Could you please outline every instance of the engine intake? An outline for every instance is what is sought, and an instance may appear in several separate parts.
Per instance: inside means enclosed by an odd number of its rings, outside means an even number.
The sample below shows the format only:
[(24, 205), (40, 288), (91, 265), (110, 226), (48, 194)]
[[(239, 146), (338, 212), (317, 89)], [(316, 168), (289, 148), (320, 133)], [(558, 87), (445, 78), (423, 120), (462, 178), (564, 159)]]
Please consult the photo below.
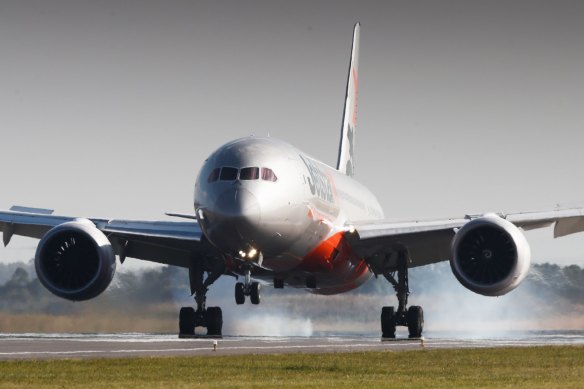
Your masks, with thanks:
[(59, 225), (47, 232), (38, 245), (35, 257), (35, 267), (39, 280), (49, 291), (58, 296), (73, 301), (79, 301), (91, 299), (102, 293), (108, 287), (112, 280), (115, 272), (116, 264), (114, 251), (107, 237), (88, 220), (78, 220)]
[(530, 247), (523, 234), (517, 227), (508, 221), (494, 214), (488, 214), (467, 223), (458, 231), (453, 240), (452, 249), (451, 267), (454, 274), (461, 284), (476, 293), (488, 296), (497, 296), (504, 295), (518, 286), (526, 276), (530, 265)]

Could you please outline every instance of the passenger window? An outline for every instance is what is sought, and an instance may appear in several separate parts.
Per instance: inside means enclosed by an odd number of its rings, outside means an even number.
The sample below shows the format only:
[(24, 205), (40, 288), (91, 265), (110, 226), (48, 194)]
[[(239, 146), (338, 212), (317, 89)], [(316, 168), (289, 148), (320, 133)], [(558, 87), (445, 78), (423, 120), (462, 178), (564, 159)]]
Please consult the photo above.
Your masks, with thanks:
[(275, 174), (271, 169), (263, 167), (262, 170), (261, 174), (262, 176), (262, 180), (274, 182), (278, 179), (277, 178)]
[(229, 167), (223, 167), (221, 170), (220, 176), (220, 180), (225, 181), (233, 181), (237, 179), (238, 170), (237, 168)]
[(209, 183), (217, 181), (219, 179), (220, 169), (221, 168), (216, 168), (214, 169), (213, 169), (208, 178), (208, 181)]
[(240, 180), (255, 180), (259, 179), (259, 168), (257, 167), (249, 167), (245, 168), (240, 169)]

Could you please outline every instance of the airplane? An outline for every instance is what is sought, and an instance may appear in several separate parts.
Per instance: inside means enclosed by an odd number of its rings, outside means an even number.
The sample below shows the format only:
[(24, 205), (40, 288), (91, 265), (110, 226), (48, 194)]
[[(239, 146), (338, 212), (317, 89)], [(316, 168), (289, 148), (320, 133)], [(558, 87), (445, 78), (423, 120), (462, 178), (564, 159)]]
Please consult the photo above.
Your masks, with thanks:
[(394, 221), (387, 219), (375, 195), (355, 180), (354, 149), (356, 134), (360, 23), (354, 27), (337, 164), (333, 168), (281, 140), (252, 136), (234, 140), (220, 147), (205, 160), (196, 179), (194, 198), (194, 214), (166, 214), (177, 221), (140, 221), (58, 216), (52, 210), (17, 206), (0, 212), (0, 228), (6, 246), (14, 234), (40, 239), (35, 256), (35, 269), (40, 282), (53, 294), (72, 301), (88, 300), (101, 294), (112, 281), (116, 268), (116, 255), (122, 265), (128, 257), (189, 269), (190, 290), (197, 307), (181, 307), (179, 315), (179, 337), (195, 336), (195, 327), (205, 327), (209, 336), (222, 336), (223, 317), (221, 307), (207, 307), (206, 293), (220, 276), (243, 277), (235, 285), (234, 296), (237, 304), (260, 304), (261, 287), (300, 288), (315, 294), (332, 295), (355, 289), (374, 277), (383, 276), (395, 289), (398, 305), (381, 307), (381, 334), (383, 338), (395, 338), (397, 325), (407, 327), (410, 338), (421, 337), (425, 323), (421, 306), (408, 306), (409, 289), (408, 272), (411, 268), (448, 260), (456, 279), (469, 290), (485, 296), (501, 296), (516, 288), (527, 275), (530, 265), (530, 247), (522, 231), (554, 226), (554, 238), (584, 231), (584, 207), (522, 213), (489, 213), (437, 220)]

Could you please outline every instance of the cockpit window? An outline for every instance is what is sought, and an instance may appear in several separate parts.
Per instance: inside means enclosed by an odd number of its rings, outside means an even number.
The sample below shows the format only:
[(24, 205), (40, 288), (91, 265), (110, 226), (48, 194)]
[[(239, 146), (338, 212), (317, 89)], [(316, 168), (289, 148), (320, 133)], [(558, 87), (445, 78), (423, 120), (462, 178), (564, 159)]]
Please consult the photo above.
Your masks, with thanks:
[(246, 167), (248, 168), (243, 168), (240, 170), (239, 179), (242, 180), (255, 180), (259, 179), (259, 168), (257, 167)]
[(274, 172), (269, 168), (262, 167), (261, 172), (262, 180), (274, 182), (278, 179), (277, 178)]
[(217, 181), (219, 178), (220, 172), (220, 168), (216, 168), (214, 169), (213, 169), (208, 178), (208, 181), (209, 183)]
[(261, 168), (257, 167), (246, 167), (240, 169), (233, 167), (214, 168), (209, 175), (207, 181), (210, 183), (215, 182), (219, 180), (223, 181), (248, 180), (256, 180), (261, 179), (265, 181), (276, 182), (278, 178), (272, 170), (272, 169), (264, 167)]
[(238, 170), (237, 168), (229, 167), (223, 167), (221, 170), (220, 176), (220, 180), (225, 181), (233, 181), (237, 179)]

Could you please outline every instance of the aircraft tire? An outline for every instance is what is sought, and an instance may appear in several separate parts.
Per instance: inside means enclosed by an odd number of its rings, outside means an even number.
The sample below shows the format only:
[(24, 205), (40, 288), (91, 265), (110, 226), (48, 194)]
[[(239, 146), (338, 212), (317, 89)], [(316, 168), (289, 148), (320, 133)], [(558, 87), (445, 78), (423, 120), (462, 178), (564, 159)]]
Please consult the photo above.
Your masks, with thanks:
[(245, 303), (245, 298), (244, 287), (243, 283), (236, 283), (235, 286), (235, 300), (237, 305), (241, 305)]
[(274, 288), (277, 289), (283, 289), (284, 287), (284, 280), (280, 278), (275, 278), (274, 281)]
[(421, 338), (422, 334), (424, 322), (423, 311), (420, 306), (412, 306), (408, 308), (407, 317), (407, 321), (409, 333), (409, 338)]
[(260, 296), (261, 286), (258, 282), (254, 282), (251, 284), (250, 293), (250, 300), (252, 304), (256, 305), (260, 303)]
[(395, 338), (396, 327), (395, 320), (395, 312), (393, 306), (387, 306), (382, 308), (381, 316), (381, 320), (382, 338)]
[(179, 333), (185, 335), (193, 335), (195, 326), (195, 317), (196, 319), (195, 311), (193, 307), (182, 307), (179, 314)]
[(207, 335), (220, 336), (222, 335), (222, 328), (223, 322), (222, 315), (222, 311), (220, 307), (209, 307), (206, 311)]

